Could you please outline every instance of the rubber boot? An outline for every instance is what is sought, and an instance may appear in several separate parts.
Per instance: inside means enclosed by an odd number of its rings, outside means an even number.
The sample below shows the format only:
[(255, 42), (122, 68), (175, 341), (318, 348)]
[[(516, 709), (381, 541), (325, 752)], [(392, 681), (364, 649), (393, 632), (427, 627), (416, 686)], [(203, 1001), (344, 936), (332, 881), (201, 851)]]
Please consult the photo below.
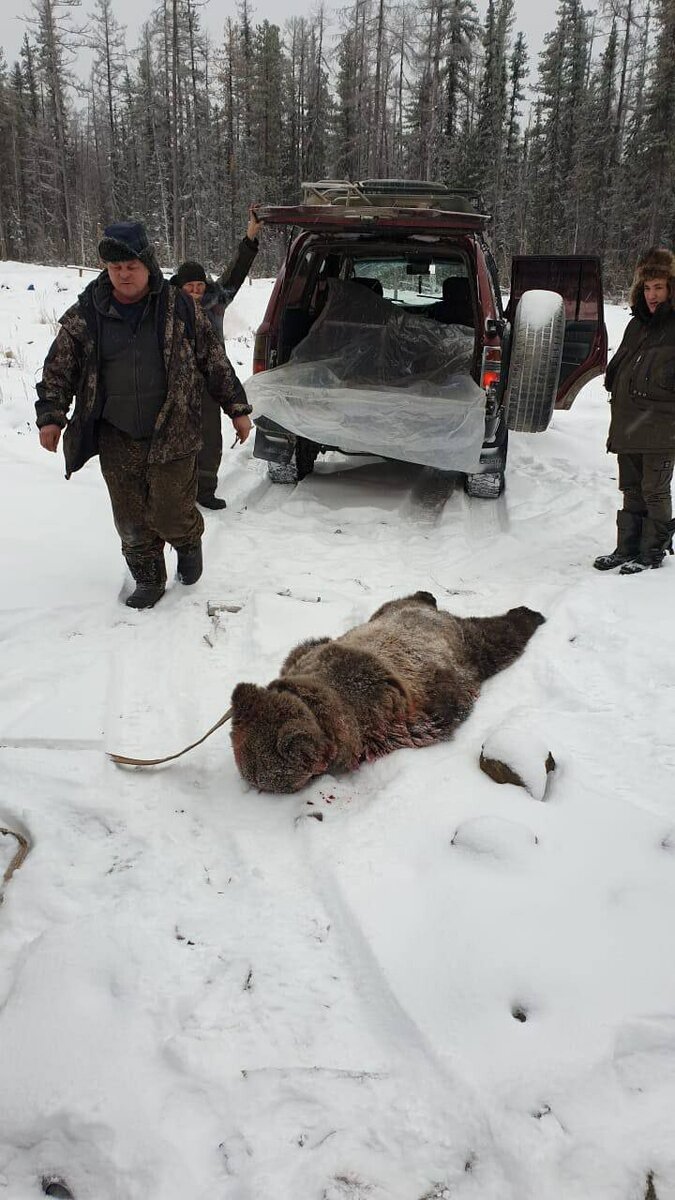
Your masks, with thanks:
[(213, 510), (221, 510), (227, 508), (227, 503), (225, 499), (216, 496), (214, 492), (210, 494), (198, 494), (197, 499), (197, 503), (202, 507)]
[(636, 558), (640, 551), (640, 547), (643, 519), (643, 515), (620, 509), (617, 513), (617, 548), (609, 554), (597, 557), (593, 564), (594, 568), (603, 571), (611, 570)]
[(642, 525), (642, 533), (639, 552), (632, 561), (624, 563), (619, 573), (625, 575), (641, 573), (646, 570), (660, 568), (671, 541), (671, 523), (644, 517)]
[(201, 541), (193, 545), (177, 549), (178, 560), (177, 565), (177, 574), (180, 581), (185, 585), (191, 585), (197, 582), (202, 573), (203, 565)]
[(136, 589), (125, 601), (127, 606), (137, 609), (144, 609), (153, 607), (164, 594), (166, 581), (166, 572), (164, 556), (152, 559), (135, 561), (126, 560), (136, 584)]

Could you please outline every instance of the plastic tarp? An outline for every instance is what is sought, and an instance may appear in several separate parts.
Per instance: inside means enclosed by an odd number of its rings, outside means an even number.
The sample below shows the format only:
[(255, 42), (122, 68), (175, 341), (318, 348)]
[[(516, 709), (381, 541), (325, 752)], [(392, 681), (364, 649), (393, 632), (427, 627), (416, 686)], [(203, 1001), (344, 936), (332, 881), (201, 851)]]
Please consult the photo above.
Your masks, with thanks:
[(474, 348), (474, 330), (464, 326), (446, 325), (429, 317), (408, 312), (361, 284), (329, 279), (325, 304), (306, 337), (296, 346), (288, 363), (253, 376), (245, 386), (254, 417), (263, 415), (290, 431), (321, 445), (421, 464), (442, 470), (477, 471), (484, 436), (485, 394), (469, 374)]

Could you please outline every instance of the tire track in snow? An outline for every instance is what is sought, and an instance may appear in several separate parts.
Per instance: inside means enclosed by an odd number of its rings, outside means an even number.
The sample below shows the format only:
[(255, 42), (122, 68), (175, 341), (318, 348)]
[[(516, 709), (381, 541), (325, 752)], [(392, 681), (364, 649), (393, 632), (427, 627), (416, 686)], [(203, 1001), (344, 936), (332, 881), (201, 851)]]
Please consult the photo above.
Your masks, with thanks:
[[(453, 472), (444, 472), (411, 464), (368, 459), (364, 464), (354, 465), (347, 460), (343, 469), (317, 470), (297, 484), (274, 484), (268, 478), (257, 475), (249, 491), (238, 487), (233, 504), (245, 505), (247, 511), (264, 514), (289, 509), (289, 514), (308, 503), (317, 504), (343, 518), (350, 508), (361, 509), (364, 505), (376, 512), (379, 507), (388, 515), (392, 513), (413, 525), (435, 523), (448, 501), (461, 486), (461, 476)], [(328, 460), (327, 467), (338, 465)]]
[(387, 1014), (386, 1033), (392, 1051), (400, 1055), (402, 1045), (413, 1050), (412, 1059), (417, 1064), (421, 1059), (447, 1083), (449, 1074), (414, 1018), (403, 1008), (374, 952), (345, 897), (334, 872), (324, 857), (318, 855), (322, 830), (312, 830), (307, 833), (308, 850), (307, 860), (313, 874), (313, 889), (320, 897), (331, 919), (332, 926), (337, 928), (348, 951), (348, 958), (352, 977), (359, 982), (357, 991), (361, 999), (367, 999), (368, 1018), (373, 1021), (380, 1037), (382, 1032), (382, 1015)]
[(497, 1193), (506, 1200), (511, 1194), (522, 1199), (527, 1193), (524, 1175), (519, 1188), (518, 1179), (523, 1173), (507, 1147), (501, 1145), (491, 1122), (491, 1116), (464, 1078), (453, 1073), (452, 1069), (439, 1055), (417, 1022), (400, 1002), (385, 972), (346, 898), (321, 844), (323, 825), (318, 830), (308, 829), (304, 840), (308, 850), (305, 860), (313, 875), (313, 890), (330, 916), (331, 924), (340, 940), (354, 990), (364, 1009), (367, 1022), (384, 1042), (388, 1061), (392, 1064), (391, 1074), (402, 1078), (413, 1091), (416, 1083), (423, 1087), (425, 1103), (435, 1111), (444, 1111), (451, 1097), (455, 1112), (458, 1105), (465, 1110), (460, 1121), (463, 1128), (474, 1128), (474, 1144), (465, 1161), (470, 1162), (474, 1153), (484, 1162), (489, 1159), (492, 1171), (501, 1177)]
[[(445, 1068), (396, 999), (340, 894), (331, 872), (316, 860), (319, 844), (301, 833), (316, 823), (291, 818), (298, 801), (283, 797), (273, 808), (263, 798), (261, 810), (245, 813), (236, 829), (230, 812), (227, 823), (238, 871), (242, 876), (229, 928), (239, 931), (221, 953), (229, 960), (245, 956), (247, 944), (254, 945), (250, 981), (223, 1009), (214, 991), (192, 1015), (196, 1022), (183, 1061), (210, 1078), (217, 1074), (220, 1051), (211, 1031), (216, 1020), (237, 1033), (224, 1061), (241, 1063), (241, 1079), (231, 1100), (233, 1115), (223, 1130), (223, 1144), (230, 1148), (243, 1138), (249, 1149), (246, 1158), (230, 1166), (246, 1196), (259, 1196), (270, 1146), (276, 1160), (276, 1194), (285, 1199), (299, 1193), (292, 1183), (301, 1167), (291, 1157), (277, 1158), (280, 1126), (288, 1144), (306, 1145), (313, 1151), (305, 1168), (328, 1182), (332, 1164), (340, 1163), (339, 1172), (362, 1181), (356, 1195), (418, 1196), (414, 1182), (442, 1176), (457, 1185), (456, 1196), (472, 1192), (465, 1163), (478, 1161), (491, 1177), (499, 1176), (499, 1187), (483, 1194), (507, 1200), (527, 1193), (512, 1189), (509, 1179), (518, 1173), (490, 1129), (490, 1119), (465, 1083)], [(388, 1191), (383, 1176), (395, 1169), (397, 1156), (406, 1163), (407, 1185)], [(272, 1140), (268, 1128), (273, 1113), (277, 1134)], [(200, 1043), (199, 1027), (207, 1029), (207, 1045)]]
[(87, 751), (100, 750), (103, 745), (103, 739), (45, 737), (37, 736), (13, 737), (1, 736), (0, 741), (0, 749), (25, 750)]

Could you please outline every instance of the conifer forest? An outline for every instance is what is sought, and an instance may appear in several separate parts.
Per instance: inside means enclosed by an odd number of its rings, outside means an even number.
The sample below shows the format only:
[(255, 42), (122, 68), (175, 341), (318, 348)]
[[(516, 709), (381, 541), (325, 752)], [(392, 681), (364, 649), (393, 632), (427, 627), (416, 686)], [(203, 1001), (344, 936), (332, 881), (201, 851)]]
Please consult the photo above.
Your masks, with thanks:
[[(472, 0), (353, 0), (340, 10), (318, 5), (311, 17), (293, 17), (280, 25), (258, 20), (248, 0), (224, 17), (221, 39), (206, 35), (199, 0), (165, 0), (149, 11), (137, 45), (130, 45), (112, 0), (34, 0), (17, 62), (0, 57), (0, 255), (7, 259), (94, 265), (102, 225), (132, 215), (145, 222), (167, 267), (189, 256), (220, 270), (244, 232), (248, 203), (298, 203), (303, 180), (382, 177), (432, 179), (476, 191), (492, 217), (491, 237), (503, 282), (508, 283), (510, 258), (515, 253), (593, 253), (602, 256), (607, 295), (624, 295), (636, 256), (652, 243), (674, 245), (675, 227), (675, 0), (602, 0), (593, 12), (576, 0), (560, 0), (541, 53), (532, 59), (525, 30), (517, 29), (513, 0), (490, 0), (483, 20)], [(255, 273), (274, 274), (283, 251), (284, 234), (266, 230)]]

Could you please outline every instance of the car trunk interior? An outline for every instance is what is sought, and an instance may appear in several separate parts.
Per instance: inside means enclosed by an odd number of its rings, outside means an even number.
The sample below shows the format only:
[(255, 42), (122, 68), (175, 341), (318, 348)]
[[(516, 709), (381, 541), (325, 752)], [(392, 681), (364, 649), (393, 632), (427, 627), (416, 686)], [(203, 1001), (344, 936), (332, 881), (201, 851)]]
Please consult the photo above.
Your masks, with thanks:
[(276, 305), (276, 322), (269, 325), (269, 354), (274, 353), (274, 371), (259, 370), (246, 387), (256, 413), (279, 429), (319, 448), (412, 462), (438, 470), (469, 473), (478, 469), (485, 435), (485, 393), (477, 378), (478, 307), (474, 263), (468, 239), (453, 240), (424, 237), (357, 237), (345, 233), (299, 239), (290, 253)]
[(470, 280), (468, 257), (458, 248), (440, 250), (422, 241), (408, 244), (350, 240), (340, 245), (334, 237), (329, 243), (310, 244), (303, 250), (287, 283), (287, 293), (277, 332), (277, 363), (281, 365), (289, 360), (293, 351), (307, 335), (323, 308), (330, 278), (356, 283), (391, 303), (394, 309), (415, 314), (444, 325), (459, 325), (475, 329), (475, 301)]

